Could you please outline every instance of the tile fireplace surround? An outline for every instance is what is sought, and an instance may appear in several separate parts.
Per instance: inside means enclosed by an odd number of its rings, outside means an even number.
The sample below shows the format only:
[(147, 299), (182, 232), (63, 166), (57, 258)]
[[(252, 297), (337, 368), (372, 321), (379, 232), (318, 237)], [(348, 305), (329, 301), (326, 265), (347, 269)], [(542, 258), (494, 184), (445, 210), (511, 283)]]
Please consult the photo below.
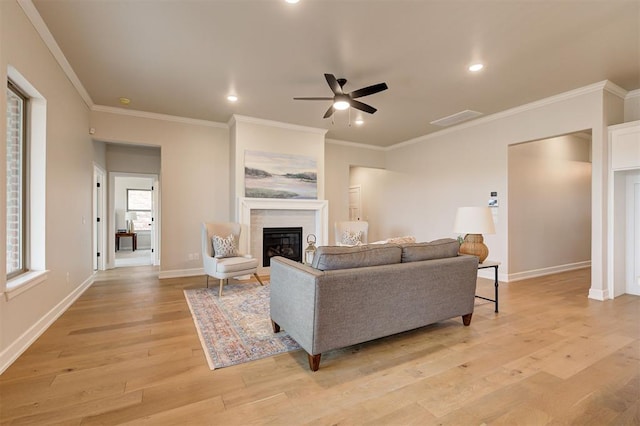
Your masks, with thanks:
[(265, 271), (269, 268), (262, 268), (262, 227), (303, 226), (303, 234), (302, 238), (303, 250), (307, 247), (306, 240), (308, 233), (316, 234), (317, 246), (328, 244), (328, 200), (300, 200), (249, 198), (241, 197), (238, 203), (238, 221), (242, 226), (240, 251), (251, 254), (256, 258), (260, 259), (260, 268)]

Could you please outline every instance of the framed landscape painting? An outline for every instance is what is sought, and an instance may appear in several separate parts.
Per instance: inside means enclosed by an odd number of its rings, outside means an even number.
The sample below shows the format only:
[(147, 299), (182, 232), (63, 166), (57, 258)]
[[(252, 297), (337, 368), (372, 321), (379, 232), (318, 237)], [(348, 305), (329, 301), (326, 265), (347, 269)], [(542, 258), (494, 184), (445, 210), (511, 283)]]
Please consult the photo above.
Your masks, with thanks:
[(246, 150), (245, 155), (245, 197), (254, 198), (313, 199), (317, 199), (317, 161), (314, 157), (268, 152)]

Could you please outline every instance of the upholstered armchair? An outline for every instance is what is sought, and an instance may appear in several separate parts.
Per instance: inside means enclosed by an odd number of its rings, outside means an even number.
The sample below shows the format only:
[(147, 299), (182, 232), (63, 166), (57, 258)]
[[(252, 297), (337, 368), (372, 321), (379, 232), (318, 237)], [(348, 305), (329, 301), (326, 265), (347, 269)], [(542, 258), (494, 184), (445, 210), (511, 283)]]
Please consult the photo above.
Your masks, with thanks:
[(339, 222), (336, 222), (334, 227), (335, 235), (335, 241), (336, 245), (357, 245), (358, 243), (367, 244), (368, 240), (368, 222), (364, 221), (343, 221)]
[[(207, 278), (206, 284), (209, 288), (209, 276), (220, 279), (219, 296), (222, 296), (223, 287), (228, 278), (254, 274), (260, 285), (264, 285), (257, 273), (258, 260), (249, 255), (245, 255), (238, 253), (233, 253), (237, 248), (241, 231), (241, 227), (239, 223), (202, 223), (202, 255), (204, 271)], [(218, 237), (218, 241), (235, 242), (235, 250), (226, 251), (223, 244), (220, 248), (221, 253), (215, 253), (213, 241), (214, 237)]]

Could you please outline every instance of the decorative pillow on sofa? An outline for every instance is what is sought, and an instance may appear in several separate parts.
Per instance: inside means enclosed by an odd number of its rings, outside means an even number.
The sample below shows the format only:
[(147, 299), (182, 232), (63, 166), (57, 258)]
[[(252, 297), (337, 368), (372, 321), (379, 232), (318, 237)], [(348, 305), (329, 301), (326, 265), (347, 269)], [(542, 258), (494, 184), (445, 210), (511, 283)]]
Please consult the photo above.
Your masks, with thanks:
[(357, 231), (345, 230), (342, 235), (341, 244), (351, 246), (358, 245), (362, 244), (363, 231)]
[(413, 236), (405, 236), (401, 237), (397, 237), (389, 238), (385, 241), (388, 243), (401, 244), (413, 243), (416, 243), (416, 238)]
[(215, 235), (212, 238), (214, 254), (214, 257), (219, 258), (233, 257), (237, 255), (237, 249), (234, 235), (231, 234), (225, 238)]
[(364, 245), (351, 247), (323, 246), (318, 247), (313, 259), (312, 267), (323, 271), (364, 267), (400, 263), (402, 250), (400, 246), (392, 244), (381, 244), (379, 245)]
[(430, 242), (412, 243), (401, 245), (402, 249), (402, 263), (445, 258), (457, 256), (460, 245), (457, 240), (449, 238), (435, 240)]

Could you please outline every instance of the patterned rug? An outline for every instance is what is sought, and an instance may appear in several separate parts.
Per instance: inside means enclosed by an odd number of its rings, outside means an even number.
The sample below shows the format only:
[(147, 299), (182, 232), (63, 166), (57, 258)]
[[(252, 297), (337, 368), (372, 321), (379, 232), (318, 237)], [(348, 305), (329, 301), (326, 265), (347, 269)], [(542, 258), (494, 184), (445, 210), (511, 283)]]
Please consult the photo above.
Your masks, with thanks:
[(222, 298), (218, 298), (218, 288), (189, 289), (184, 292), (209, 365), (212, 370), (267, 357), (301, 348), (284, 330), (276, 334), (272, 330), (269, 311), (270, 286), (266, 280), (264, 286), (254, 283), (234, 283), (224, 286)]

